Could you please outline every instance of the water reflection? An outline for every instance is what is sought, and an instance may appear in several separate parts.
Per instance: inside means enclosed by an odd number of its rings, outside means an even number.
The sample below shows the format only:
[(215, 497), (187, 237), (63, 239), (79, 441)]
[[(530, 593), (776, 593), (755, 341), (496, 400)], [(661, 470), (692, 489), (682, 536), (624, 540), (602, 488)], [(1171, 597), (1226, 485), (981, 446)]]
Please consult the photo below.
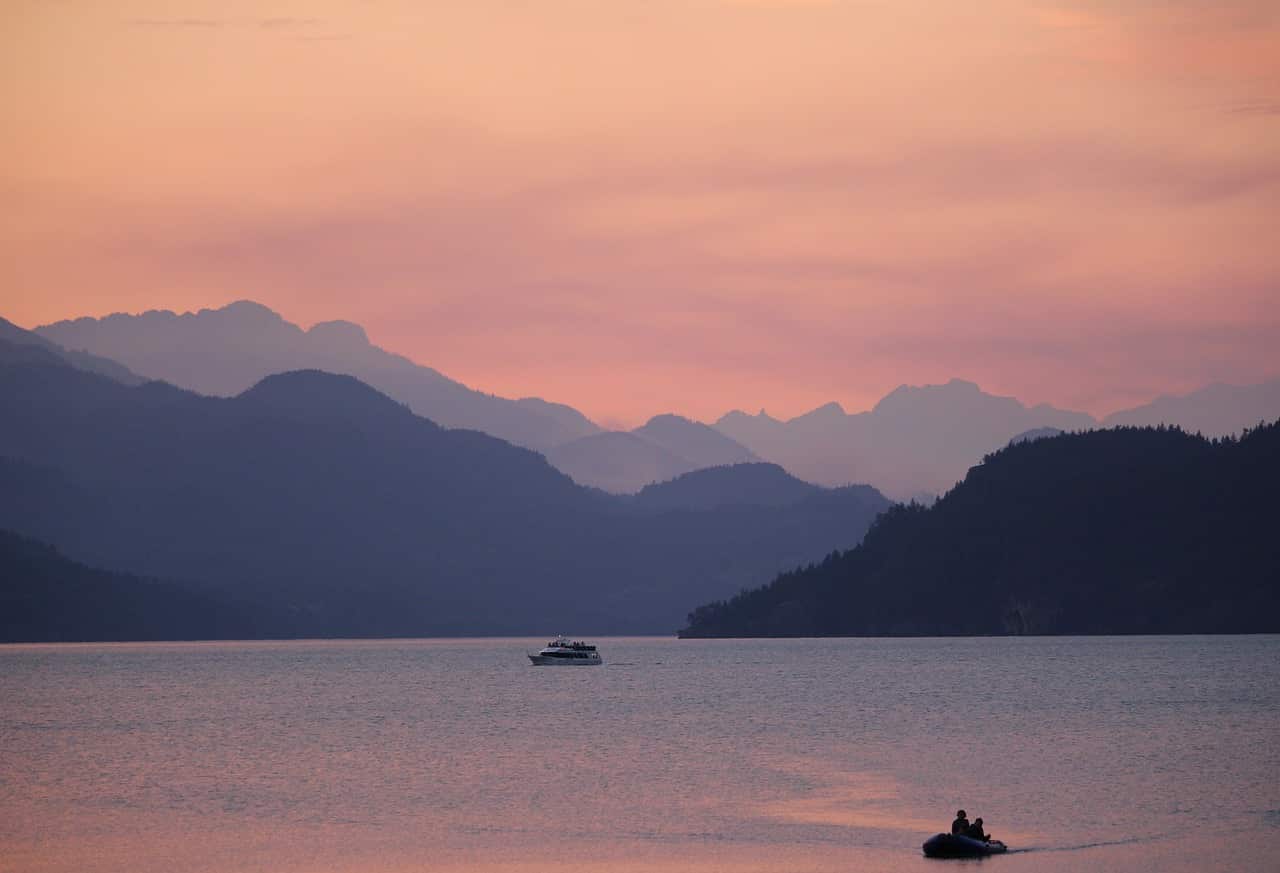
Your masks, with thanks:
[[(528, 640), (413, 641), (26, 647), (0, 647), (0, 870), (43, 871), (452, 871), (870, 871), (938, 869), (918, 854), (922, 839), (946, 828), (958, 804), (981, 816), (1031, 870), (1188, 870), (1265, 868), (1280, 816), (1280, 750), (1274, 725), (1280, 706), (1280, 638), (1070, 640), (603, 641), (606, 666), (584, 672), (527, 667)], [(971, 694), (963, 680), (980, 667), (987, 689)]]

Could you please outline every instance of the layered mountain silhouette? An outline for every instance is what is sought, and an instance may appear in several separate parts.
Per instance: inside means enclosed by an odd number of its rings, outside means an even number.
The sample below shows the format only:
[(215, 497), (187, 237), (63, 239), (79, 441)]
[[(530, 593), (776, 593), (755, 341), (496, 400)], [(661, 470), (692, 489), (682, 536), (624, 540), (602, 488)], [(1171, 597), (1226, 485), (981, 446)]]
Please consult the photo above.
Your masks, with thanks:
[(1162, 396), (1147, 404), (1107, 416), (1102, 422), (1104, 427), (1125, 426), (1176, 426), (1190, 433), (1199, 433), (1207, 437), (1218, 437), (1234, 434), (1280, 415), (1280, 379), (1249, 386), (1239, 386), (1216, 383), (1181, 396)]
[(135, 385), (145, 380), (114, 360), (94, 355), (83, 350), (67, 349), (33, 332), (21, 328), (0, 317), (0, 340), (6, 343), (0, 350), (0, 354), (4, 354), (6, 362), (28, 361), (61, 362), (79, 369), (104, 375), (124, 384)]
[(796, 479), (776, 464), (752, 463), (706, 468), (687, 473), (669, 481), (646, 486), (632, 499), (636, 506), (654, 510), (675, 509), (708, 509), (729, 505), (754, 506), (787, 506), (809, 501), (835, 498), (851, 489), (860, 490), (868, 500), (876, 500), (874, 489), (864, 485), (830, 490)]
[(362, 326), (346, 321), (321, 322), (304, 331), (265, 306), (249, 301), (240, 301), (221, 308), (181, 314), (160, 311), (64, 321), (37, 328), (38, 335), (68, 348), (84, 349), (122, 363), (139, 374), (207, 395), (233, 397), (269, 375), (290, 370), (316, 369), (353, 376), (446, 427), (476, 429), (528, 448), (545, 449), (601, 430), (573, 408), (535, 398), (512, 400), (476, 391), (436, 371), (371, 344)]
[(1280, 421), (1216, 442), (1169, 428), (1117, 428), (1013, 442), (970, 470), (964, 481), (930, 508), (899, 505), (882, 515), (856, 549), (832, 555), (820, 564), (782, 575), (767, 586), (695, 609), (682, 636), (921, 635), (1280, 632), (1280, 516), (1274, 502), (1280, 486)]
[(976, 384), (956, 379), (942, 385), (900, 386), (867, 412), (848, 414), (835, 402), (793, 419), (780, 421), (762, 412), (753, 416), (736, 410), (727, 414), (713, 425), (767, 461), (777, 462), (802, 479), (831, 486), (855, 480), (871, 483), (896, 499), (905, 500), (948, 491), (977, 459), (1023, 434), (1040, 435), (1122, 425), (1171, 425), (1208, 436), (1226, 436), (1280, 415), (1280, 380), (1249, 387), (1214, 385), (1178, 398), (1167, 397), (1111, 416), (1101, 422), (1086, 413), (1061, 410), (1045, 404), (1029, 407), (1012, 398), (984, 393)]
[(605, 432), (571, 407), (535, 398), (512, 400), (478, 392), (431, 369), (372, 345), (361, 326), (345, 321), (322, 322), (305, 331), (262, 305), (244, 301), (183, 315), (162, 311), (64, 321), (37, 329), (72, 364), (92, 370), (91, 360), (111, 359), (129, 367), (113, 378), (156, 378), (207, 395), (234, 396), (270, 374), (307, 368), (352, 375), (445, 427), (474, 429), (545, 453), (551, 463), (580, 483), (616, 493), (629, 493), (699, 468), (763, 460), (779, 464), (801, 479), (828, 486), (867, 481), (896, 499), (927, 501), (951, 488), (975, 461), (1020, 434), (1045, 428), (1072, 431), (1125, 424), (1169, 424), (1209, 436), (1223, 436), (1280, 414), (1280, 379), (1254, 386), (1213, 385), (1180, 397), (1166, 397), (1098, 420), (1087, 414), (1041, 405), (1029, 407), (1015, 399), (987, 394), (971, 382), (955, 379), (942, 385), (900, 386), (869, 411), (850, 414), (834, 402), (787, 421), (733, 410), (709, 427), (674, 415), (659, 416), (630, 432)]
[[(874, 489), (819, 490), (803, 500), (757, 501), (745, 485), (720, 502), (695, 494), (648, 504), (578, 486), (538, 454), (475, 431), (443, 428), (353, 378), (311, 370), (272, 375), (232, 398), (207, 397), (157, 381), (131, 387), (55, 360), (25, 360), (0, 353), (0, 406), (6, 410), (6, 426), (0, 429), (0, 528), (56, 545), (71, 560), (121, 573), (175, 580), (216, 602), (253, 603), (267, 619), (253, 632), (281, 636), (375, 636), (538, 632), (567, 626), (591, 633), (665, 632), (675, 627), (690, 604), (727, 594), (839, 547), (851, 546), (888, 502)], [(757, 475), (747, 464), (724, 475)]]
[(264, 612), (260, 604), (252, 605), (187, 588), (175, 583), (98, 570), (70, 560), (49, 545), (5, 531), (0, 533), (0, 642), (32, 642), (172, 640), (229, 638), (244, 639), (259, 637), (268, 629), (283, 622)]
[(1060, 410), (1044, 405), (1028, 408), (1015, 399), (987, 394), (972, 383), (955, 379), (943, 385), (900, 386), (867, 412), (848, 414), (835, 402), (788, 421), (776, 420), (762, 411), (755, 417), (735, 410), (715, 422), (716, 429), (738, 441), (760, 457), (779, 464), (801, 479), (829, 485), (858, 481), (870, 482), (891, 496), (904, 500), (921, 492), (942, 493), (952, 486), (976, 460), (1020, 433), (1043, 426), (1075, 431), (1097, 424), (1088, 414)]
[(759, 460), (751, 451), (710, 427), (679, 416), (667, 414), (654, 417), (644, 425), (629, 432), (606, 432), (580, 438), (547, 451), (546, 456), (551, 463), (579, 483), (615, 493), (633, 493), (647, 485), (665, 481), (700, 468), (748, 463)]

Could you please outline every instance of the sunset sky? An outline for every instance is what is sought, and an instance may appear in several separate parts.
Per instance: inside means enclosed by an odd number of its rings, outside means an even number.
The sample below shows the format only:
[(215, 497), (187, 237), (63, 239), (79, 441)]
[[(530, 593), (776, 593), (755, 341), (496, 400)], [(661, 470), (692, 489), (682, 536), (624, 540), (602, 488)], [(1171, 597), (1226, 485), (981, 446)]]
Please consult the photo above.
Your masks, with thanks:
[(633, 425), (666, 410), (709, 420), (734, 407), (789, 417), (832, 399), (861, 410), (897, 385), (969, 378), (991, 391), (1100, 414), (1217, 380), (1248, 384), (1280, 375), (1280, 3), (1213, 0), (1082, 2), (906, 0), (543, 0), (371, 0), (354, 2), (7, 0), (0, 9), (0, 314), (27, 328), (67, 317), (159, 308), (189, 310), (253, 298), (303, 326), (338, 317), (364, 324), (374, 342), (485, 391), (566, 401), (603, 423)]

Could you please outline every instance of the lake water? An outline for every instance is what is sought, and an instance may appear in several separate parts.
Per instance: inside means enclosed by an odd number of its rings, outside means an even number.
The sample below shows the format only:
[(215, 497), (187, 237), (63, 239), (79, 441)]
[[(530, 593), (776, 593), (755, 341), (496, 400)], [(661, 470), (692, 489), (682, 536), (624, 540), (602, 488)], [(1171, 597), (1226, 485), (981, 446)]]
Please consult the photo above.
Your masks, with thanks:
[[(935, 871), (952, 866), (996, 871), (1280, 870), (1280, 637), (1250, 637), (691, 641), (651, 638), (602, 639), (603, 668), (531, 667), (524, 655), (545, 641), (516, 639), (18, 646), (0, 647), (0, 871), (40, 871), (362, 871)], [(977, 862), (925, 860), (919, 846), (962, 806), (1017, 852)]]

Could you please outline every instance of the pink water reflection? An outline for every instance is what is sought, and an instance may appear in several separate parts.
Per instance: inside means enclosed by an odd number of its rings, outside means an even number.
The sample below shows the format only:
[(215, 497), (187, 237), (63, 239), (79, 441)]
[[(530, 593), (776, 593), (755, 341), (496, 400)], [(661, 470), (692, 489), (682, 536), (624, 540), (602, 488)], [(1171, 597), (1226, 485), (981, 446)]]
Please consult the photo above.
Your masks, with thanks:
[[(526, 666), (527, 640), (400, 641), (261, 644), (0, 647), (0, 869), (7, 873), (222, 873), (228, 871), (395, 873), (402, 871), (728, 871), (732, 873), (937, 870), (918, 850), (962, 802), (1019, 852), (990, 865), (1047, 871), (1260, 869), (1280, 819), (1280, 753), (1274, 740), (1280, 681), (1280, 638), (1133, 639), (1121, 640), (851, 640), (680, 642), (662, 639), (602, 640), (607, 666), (592, 671), (548, 671)], [(979, 669), (989, 691), (966, 694), (965, 679)]]

